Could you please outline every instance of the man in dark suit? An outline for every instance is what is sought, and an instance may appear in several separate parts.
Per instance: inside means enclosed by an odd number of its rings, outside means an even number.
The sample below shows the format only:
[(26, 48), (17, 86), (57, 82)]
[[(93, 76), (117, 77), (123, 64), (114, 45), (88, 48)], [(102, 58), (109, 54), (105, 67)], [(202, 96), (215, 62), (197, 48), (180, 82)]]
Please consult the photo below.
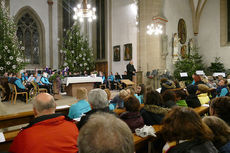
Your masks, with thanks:
[(132, 59), (127, 66), (126, 65), (128, 79), (132, 81), (132, 76), (135, 75), (136, 69), (134, 67)]

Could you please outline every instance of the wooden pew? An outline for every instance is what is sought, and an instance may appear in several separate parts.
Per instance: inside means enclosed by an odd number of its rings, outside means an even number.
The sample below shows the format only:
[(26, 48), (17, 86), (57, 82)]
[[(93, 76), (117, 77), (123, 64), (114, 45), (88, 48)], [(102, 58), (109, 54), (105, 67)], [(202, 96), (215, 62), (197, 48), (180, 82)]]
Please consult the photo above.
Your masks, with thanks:
[[(209, 111), (209, 107), (205, 106), (199, 106), (201, 107), (194, 108), (194, 111), (198, 113), (198, 114), (202, 116), (203, 115)], [(119, 115), (124, 112), (125, 112), (125, 109), (115, 109), (114, 112)], [(144, 107), (144, 103), (143, 105), (142, 103), (140, 108), (143, 108)]]
[[(24, 124), (28, 123), (34, 118), (34, 114), (33, 111), (28, 111), (30, 112), (16, 113), (16, 114), (0, 116), (0, 129), (10, 127)], [(9, 147), (13, 140), (17, 135), (20, 131), (20, 129), (16, 129), (18, 130), (8, 131), (3, 133), (6, 140), (5, 142), (1, 143), (0, 144), (0, 151), (8, 151)], [(62, 108), (60, 109), (56, 109), (56, 113), (61, 113), (65, 115), (68, 115), (69, 108)]]

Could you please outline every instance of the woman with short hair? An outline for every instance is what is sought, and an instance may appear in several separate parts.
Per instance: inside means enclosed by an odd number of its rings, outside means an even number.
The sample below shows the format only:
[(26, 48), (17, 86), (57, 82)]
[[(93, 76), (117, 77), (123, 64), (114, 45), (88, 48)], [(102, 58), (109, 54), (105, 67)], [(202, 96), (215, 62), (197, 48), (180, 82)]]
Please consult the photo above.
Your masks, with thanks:
[(139, 111), (140, 107), (140, 104), (138, 99), (134, 96), (131, 96), (131, 95), (126, 98), (125, 97), (124, 106), (126, 110), (126, 112), (125, 112), (120, 115), (120, 120), (121, 118), (124, 122), (128, 123), (127, 124), (130, 128), (132, 132), (135, 132), (135, 129), (138, 128), (142, 128), (144, 126), (144, 122), (142, 117)]

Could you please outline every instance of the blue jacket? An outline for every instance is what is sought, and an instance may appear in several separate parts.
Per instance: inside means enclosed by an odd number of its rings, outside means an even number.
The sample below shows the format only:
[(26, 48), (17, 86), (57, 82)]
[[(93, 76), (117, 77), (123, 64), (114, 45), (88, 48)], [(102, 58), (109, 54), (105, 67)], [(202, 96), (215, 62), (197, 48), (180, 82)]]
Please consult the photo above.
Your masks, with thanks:
[(43, 84), (51, 84), (48, 79), (49, 78), (43, 77), (42, 76), (41, 81)]
[(28, 76), (23, 76), (22, 79), (22, 81), (27, 80), (28, 80)]
[(114, 75), (109, 75), (108, 78), (109, 81), (114, 81)]
[(69, 112), (68, 116), (73, 119), (73, 118), (77, 118), (81, 117), (81, 115), (90, 111), (91, 109), (90, 104), (85, 100), (81, 100), (76, 103), (72, 105), (71, 106), (69, 110)]
[(143, 95), (139, 95), (135, 94), (134, 95), (139, 101), (141, 105), (143, 102)]
[(219, 86), (217, 89), (217, 96), (215, 97), (218, 97), (227, 96), (229, 92), (226, 86)]
[(17, 87), (18, 88), (22, 89), (26, 89), (21, 80), (22, 79), (20, 79), (16, 77), (16, 81), (15, 79), (14, 83)]
[(103, 83), (107, 82), (106, 81), (105, 76), (102, 76)]

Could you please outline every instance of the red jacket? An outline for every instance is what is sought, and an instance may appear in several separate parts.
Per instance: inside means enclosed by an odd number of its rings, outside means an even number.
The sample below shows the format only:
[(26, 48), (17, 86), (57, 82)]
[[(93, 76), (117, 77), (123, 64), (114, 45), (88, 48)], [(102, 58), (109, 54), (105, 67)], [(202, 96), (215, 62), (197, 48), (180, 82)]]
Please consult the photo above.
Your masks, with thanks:
[(77, 142), (78, 134), (79, 134), (78, 129), (75, 124), (71, 121), (66, 120), (65, 116), (64, 116), (60, 114), (53, 114), (51, 115), (45, 115), (34, 119), (26, 128), (22, 129), (15, 139), (14, 140), (10, 148), (9, 152), (14, 153), (76, 153), (78, 150), (77, 146)]

